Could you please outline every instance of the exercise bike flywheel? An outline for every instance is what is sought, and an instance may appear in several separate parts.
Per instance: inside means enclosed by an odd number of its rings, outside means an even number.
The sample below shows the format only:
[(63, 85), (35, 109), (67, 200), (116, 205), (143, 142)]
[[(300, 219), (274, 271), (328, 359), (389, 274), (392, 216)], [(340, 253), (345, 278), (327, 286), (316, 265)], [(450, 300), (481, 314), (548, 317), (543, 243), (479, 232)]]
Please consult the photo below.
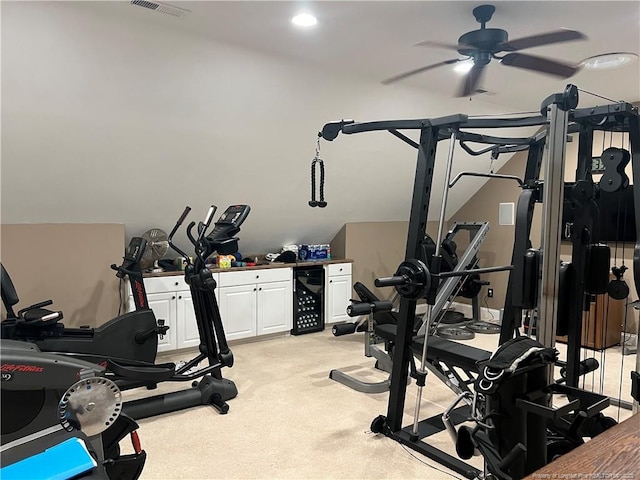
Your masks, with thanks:
[(89, 437), (99, 434), (109, 428), (122, 412), (122, 397), (118, 386), (112, 381), (103, 377), (90, 377), (81, 380), (72, 385), (61, 398), (58, 407), (58, 418), (63, 427), (68, 431), (79, 430)]

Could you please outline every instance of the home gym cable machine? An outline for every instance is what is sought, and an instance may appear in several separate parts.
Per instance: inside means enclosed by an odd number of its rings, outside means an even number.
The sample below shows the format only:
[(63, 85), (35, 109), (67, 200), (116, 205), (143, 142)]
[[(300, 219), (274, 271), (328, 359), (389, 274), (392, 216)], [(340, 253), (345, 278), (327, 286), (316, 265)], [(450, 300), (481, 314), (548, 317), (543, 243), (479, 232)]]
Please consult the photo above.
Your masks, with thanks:
[[(462, 427), (458, 433), (451, 423), (444, 425), (455, 436), (458, 455), (465, 460), (478, 451), (484, 455), (486, 470), (501, 479), (521, 478), (547, 463), (547, 429), (559, 439), (557, 453), (564, 453), (583, 442), (579, 429), (584, 419), (593, 417), (609, 405), (609, 398), (574, 388), (580, 367), (579, 359), (582, 301), (573, 302), (567, 328), (571, 341), (567, 358), (567, 385), (561, 386), (553, 382), (552, 368), (558, 355), (554, 348), (557, 324), (560, 229), (564, 184), (563, 175), (567, 133), (580, 133), (580, 157), (577, 178), (588, 181), (574, 190), (574, 202), (587, 202), (594, 194), (589, 192), (590, 164), (585, 163), (587, 148), (591, 149), (593, 125), (603, 125), (629, 132), (634, 180), (635, 225), (640, 226), (640, 176), (640, 137), (637, 108), (623, 102), (586, 109), (577, 109), (578, 88), (570, 84), (563, 93), (552, 95), (543, 102), (540, 115), (510, 118), (473, 118), (461, 114), (431, 119), (357, 123), (347, 120), (325, 124), (320, 135), (326, 140), (334, 140), (339, 133), (349, 134), (386, 130), (418, 150), (418, 155), (405, 258), (394, 276), (376, 280), (376, 286), (394, 286), (402, 298), (400, 309), (387, 415), (375, 418), (371, 430), (381, 433), (437, 461), (468, 478), (483, 476), (479, 470), (421, 440), (428, 435), (429, 426), (419, 421), (421, 394), (426, 381), (425, 367), (429, 352), (440, 349), (455, 361), (476, 367), (475, 394), (463, 392), (451, 408), (464, 399), (471, 406), (471, 415), (465, 419), (477, 423), (474, 429)], [(469, 153), (477, 154), (490, 151), (494, 154), (528, 150), (528, 158), (519, 202), (512, 265), (441, 273), (439, 252), (448, 192), (444, 188), (434, 259), (429, 267), (420, 260), (420, 243), (425, 235), (437, 143), (447, 139), (450, 143), (445, 182), (450, 183), (454, 148), (456, 141)], [(510, 271), (500, 349), (492, 358), (491, 353), (458, 344), (452, 348), (443, 348), (439, 338), (437, 344), (427, 335), (420, 339), (412, 338), (417, 299), (427, 299), (426, 323), (431, 321), (439, 284), (448, 277), (500, 271)], [(418, 390), (413, 426), (402, 428), (409, 365), (416, 349), (421, 350), (421, 367), (415, 374)], [(525, 260), (535, 201), (544, 203), (542, 255), (536, 253), (534, 261)], [(467, 129), (546, 126), (533, 137), (503, 138), (471, 133)], [(523, 337), (512, 338), (519, 325), (524, 307), (538, 310), (538, 343)], [(586, 238), (573, 251), (574, 271), (585, 274)], [(584, 276), (575, 275), (571, 287), (576, 300), (584, 297)], [(567, 405), (554, 409), (551, 400), (552, 393), (564, 393), (571, 399)], [(636, 294), (640, 283), (640, 246), (636, 243), (634, 258)], [(513, 358), (513, 348), (524, 348), (530, 356), (519, 365)], [(419, 130), (421, 139), (417, 143), (398, 130)], [(503, 359), (510, 357), (509, 369), (495, 369), (495, 358)], [(467, 145), (472, 142), (490, 144), (488, 148), (476, 153)], [(545, 182), (539, 180), (544, 152), (546, 156)], [(633, 375), (633, 392), (637, 398), (638, 376)], [(537, 288), (539, 267), (542, 271), (541, 288)], [(588, 229), (584, 222), (574, 226), (577, 230)], [(495, 174), (480, 174), (489, 177), (503, 177)], [(501, 415), (511, 421), (500, 421)], [(608, 279), (608, 261), (605, 274)]]

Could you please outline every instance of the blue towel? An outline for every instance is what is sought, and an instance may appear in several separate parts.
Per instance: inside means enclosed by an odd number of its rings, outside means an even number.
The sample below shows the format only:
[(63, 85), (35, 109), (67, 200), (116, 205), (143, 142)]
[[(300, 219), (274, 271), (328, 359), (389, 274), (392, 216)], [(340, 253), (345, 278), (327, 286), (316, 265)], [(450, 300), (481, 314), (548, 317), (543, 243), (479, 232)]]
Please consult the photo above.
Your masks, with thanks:
[(83, 440), (75, 436), (42, 452), (0, 469), (0, 479), (5, 480), (30, 480), (34, 479), (49, 480), (67, 480), (95, 468), (98, 464), (89, 453)]

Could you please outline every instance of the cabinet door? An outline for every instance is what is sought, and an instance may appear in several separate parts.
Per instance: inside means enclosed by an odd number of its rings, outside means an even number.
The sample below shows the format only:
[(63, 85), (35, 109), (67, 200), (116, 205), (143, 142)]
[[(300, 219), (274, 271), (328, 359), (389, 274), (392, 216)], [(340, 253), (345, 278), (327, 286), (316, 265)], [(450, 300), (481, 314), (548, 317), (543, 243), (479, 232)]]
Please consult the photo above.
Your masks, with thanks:
[(173, 350), (177, 349), (176, 314), (176, 292), (169, 292), (167, 293), (158, 293), (148, 294), (149, 307), (153, 310), (157, 320), (164, 320), (164, 324), (170, 327), (162, 339), (158, 338), (158, 352)]
[(260, 335), (291, 330), (293, 321), (292, 316), (292, 286), (290, 281), (277, 282), (258, 284), (257, 309), (257, 335)]
[(349, 321), (350, 319), (346, 313), (346, 307), (350, 304), (351, 294), (351, 275), (343, 275), (339, 276), (328, 276), (327, 301), (328, 308), (325, 323), (333, 323), (341, 321)]
[(257, 286), (254, 284), (252, 285), (231, 286), (218, 289), (218, 296), (219, 308), (227, 340), (231, 340), (255, 336), (256, 334), (256, 298)]
[(177, 313), (176, 317), (177, 345), (177, 349), (193, 347), (198, 347), (200, 343), (200, 338), (190, 291), (177, 292)]

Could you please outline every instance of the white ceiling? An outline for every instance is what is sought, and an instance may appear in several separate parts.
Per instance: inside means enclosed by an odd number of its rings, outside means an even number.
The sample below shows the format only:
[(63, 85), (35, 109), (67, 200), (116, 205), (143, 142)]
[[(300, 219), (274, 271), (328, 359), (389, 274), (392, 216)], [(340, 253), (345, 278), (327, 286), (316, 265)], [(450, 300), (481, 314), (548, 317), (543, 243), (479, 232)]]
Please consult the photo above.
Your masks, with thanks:
[[(176, 18), (131, 5), (127, 2), (95, 2), (93, 7), (106, 13), (138, 17), (144, 21), (160, 23), (168, 28), (177, 28), (220, 42), (236, 45), (314, 65), (322, 70), (379, 82), (394, 75), (426, 65), (458, 57), (456, 51), (412, 46), (418, 42), (428, 40), (456, 44), (459, 36), (480, 26), (472, 15), (473, 8), (486, 2), (451, 1), (197, 1), (169, 1), (169, 3), (192, 11), (187, 16)], [(512, 39), (563, 28), (577, 30), (588, 36), (586, 40), (527, 49), (526, 53), (554, 58), (576, 64), (587, 57), (608, 52), (629, 52), (640, 54), (640, 1), (584, 1), (494, 1), (496, 11), (487, 27), (506, 29)], [(575, 83), (580, 88), (617, 100), (640, 101), (640, 61), (616, 70), (596, 71), (581, 70), (568, 81), (505, 66), (494, 60), (489, 66), (480, 86), (488, 91), (483, 100), (517, 109), (536, 109), (542, 99), (551, 93), (562, 90), (567, 82)], [(446, 66), (385, 87), (391, 89), (409, 85), (453, 97), (461, 76)], [(316, 28), (304, 30), (293, 28), (289, 19), (302, 9), (311, 12), (320, 20)], [(603, 101), (582, 95), (588, 105)]]

